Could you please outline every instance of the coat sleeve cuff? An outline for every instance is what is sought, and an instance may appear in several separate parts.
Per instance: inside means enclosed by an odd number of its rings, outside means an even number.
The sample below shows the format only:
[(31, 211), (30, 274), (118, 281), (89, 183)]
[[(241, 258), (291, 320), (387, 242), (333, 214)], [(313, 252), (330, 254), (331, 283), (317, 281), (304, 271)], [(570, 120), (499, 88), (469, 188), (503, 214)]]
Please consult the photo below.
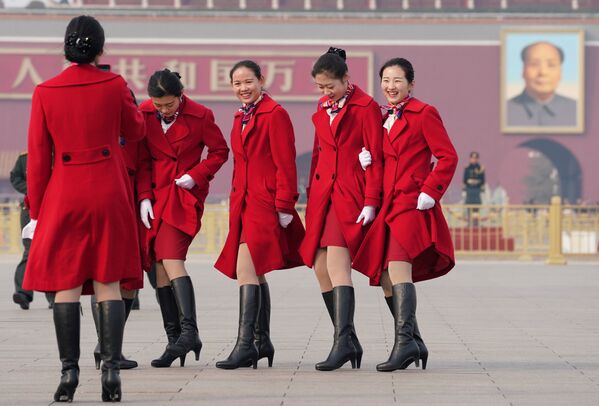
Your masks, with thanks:
[(435, 187), (431, 187), (430, 185), (424, 184), (421, 191), (427, 194), (436, 200), (439, 201), (443, 195), (445, 189), (442, 185), (438, 185)]
[(145, 199), (149, 199), (153, 201), (154, 199), (153, 193), (150, 191), (146, 192), (144, 192), (138, 193), (137, 198), (138, 203), (139, 203)]
[(293, 201), (288, 201), (279, 199), (275, 199), (275, 206), (277, 211), (280, 212), (291, 214), (295, 211), (295, 202)]

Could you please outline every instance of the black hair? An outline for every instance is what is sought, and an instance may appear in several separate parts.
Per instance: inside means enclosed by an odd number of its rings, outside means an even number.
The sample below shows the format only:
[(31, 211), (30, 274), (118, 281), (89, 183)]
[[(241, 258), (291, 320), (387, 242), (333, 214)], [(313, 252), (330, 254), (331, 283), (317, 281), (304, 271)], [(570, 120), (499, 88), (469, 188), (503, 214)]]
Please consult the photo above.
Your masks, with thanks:
[(469, 156), (471, 158), (479, 158), (479, 153), (476, 151), (472, 151)]
[(102, 53), (105, 41), (104, 31), (101, 25), (94, 17), (82, 15), (72, 19), (67, 26), (64, 39), (64, 49), (65, 57), (68, 61), (76, 63), (92, 63), (98, 54)]
[(342, 79), (348, 72), (348, 68), (346, 62), (346, 54), (343, 49), (331, 47), (326, 53), (320, 56), (314, 65), (311, 73), (312, 77), (322, 73), (326, 73), (336, 79)]
[(381, 68), (379, 72), (380, 77), (382, 80), (384, 70), (389, 67), (396, 66), (400, 67), (403, 70), (408, 83), (412, 83), (414, 80), (414, 76), (415, 76), (413, 67), (411, 63), (407, 59), (401, 58), (392, 58), (386, 62)]
[(560, 59), (560, 63), (563, 63), (564, 59), (564, 53), (562, 49), (558, 46), (552, 43), (545, 41), (539, 41), (528, 45), (522, 49), (521, 54), (521, 58), (524, 63), (526, 63), (526, 58), (527, 60), (529, 50), (533, 47), (542, 44), (546, 44), (551, 46), (558, 52)]
[(256, 77), (256, 78), (260, 79), (263, 77), (262, 75), (260, 66), (255, 62), (250, 60), (243, 60), (238, 62), (231, 68), (231, 69), (229, 73), (230, 80), (232, 81), (232, 79), (234, 72), (238, 69), (242, 67), (248, 68), (248, 69), (252, 70)]
[(172, 72), (168, 69), (162, 69), (164, 70), (157, 71), (150, 77), (147, 88), (148, 95), (151, 97), (157, 97), (172, 96), (181, 97), (184, 87), (180, 79), (181, 77), (178, 72)]

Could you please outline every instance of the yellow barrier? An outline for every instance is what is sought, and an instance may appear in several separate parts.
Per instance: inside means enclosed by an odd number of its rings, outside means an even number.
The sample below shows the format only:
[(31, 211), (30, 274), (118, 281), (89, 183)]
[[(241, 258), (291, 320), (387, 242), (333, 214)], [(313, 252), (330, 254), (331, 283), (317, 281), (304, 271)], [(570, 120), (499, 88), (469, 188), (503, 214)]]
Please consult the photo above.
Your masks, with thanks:
[[(457, 256), (509, 257), (527, 261), (535, 257), (546, 258), (546, 262), (553, 264), (565, 263), (565, 256), (580, 255), (599, 257), (599, 205), (590, 206), (576, 205), (562, 205), (559, 198), (554, 197), (550, 205), (473, 205), (451, 204), (443, 206), (456, 251)], [(218, 254), (224, 244), (228, 231), (228, 204), (206, 204), (202, 222), (202, 229), (191, 245), (189, 252), (193, 254)], [(0, 224), (0, 254), (12, 254), (20, 252), (21, 247), (18, 203), (0, 204), (1, 219)], [(305, 205), (298, 205), (298, 211), (303, 219)]]

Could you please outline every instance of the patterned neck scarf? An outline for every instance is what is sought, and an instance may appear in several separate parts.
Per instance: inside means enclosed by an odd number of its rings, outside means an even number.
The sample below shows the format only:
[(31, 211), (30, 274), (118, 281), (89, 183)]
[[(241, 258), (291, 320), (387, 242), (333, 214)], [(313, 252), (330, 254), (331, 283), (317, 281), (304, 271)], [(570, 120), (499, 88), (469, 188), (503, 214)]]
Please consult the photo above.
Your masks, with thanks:
[(181, 96), (179, 106), (177, 110), (172, 116), (166, 117), (162, 115), (159, 111), (156, 111), (156, 116), (159, 121), (162, 121), (166, 124), (170, 124), (174, 122), (177, 118), (180, 113), (183, 109), (185, 103), (185, 99)]
[(412, 97), (412, 96), (413, 95), (409, 94), (397, 104), (395, 105), (390, 103), (386, 105), (381, 105), (381, 108), (386, 111), (387, 115), (387, 117), (391, 115), (395, 115), (397, 119), (401, 118), (404, 109), (407, 104)]
[(240, 110), (238, 111), (243, 113), (242, 122), (242, 126), (246, 125), (250, 120), (258, 104), (262, 99), (263, 97), (263, 93), (262, 93), (257, 100), (251, 103), (242, 105), (239, 109)]
[(342, 97), (337, 101), (332, 100), (330, 98), (320, 103), (320, 108), (325, 109), (330, 109), (330, 114), (334, 114), (338, 113), (341, 109), (340, 105), (344, 99), (346, 102), (350, 98), (354, 91), (354, 86), (349, 82), (347, 89), (343, 97)]

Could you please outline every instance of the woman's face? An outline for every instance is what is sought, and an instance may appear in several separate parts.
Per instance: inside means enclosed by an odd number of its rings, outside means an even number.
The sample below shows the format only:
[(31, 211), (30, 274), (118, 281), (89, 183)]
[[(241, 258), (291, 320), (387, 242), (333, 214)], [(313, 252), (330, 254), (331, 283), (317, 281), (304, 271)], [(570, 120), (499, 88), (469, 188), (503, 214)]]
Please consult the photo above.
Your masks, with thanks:
[(180, 105), (180, 97), (171, 95), (167, 95), (162, 97), (151, 97), (152, 102), (156, 109), (160, 112), (162, 116), (168, 118), (174, 115), (178, 109)]
[(415, 82), (409, 83), (405, 76), (404, 70), (400, 66), (394, 65), (384, 69), (381, 81), (381, 88), (385, 97), (390, 104), (396, 105), (407, 96), (412, 90)]
[(341, 79), (334, 78), (327, 73), (323, 72), (315, 75), (314, 80), (319, 90), (322, 95), (327, 97), (334, 101), (340, 100), (345, 94), (347, 90), (349, 78), (347, 74)]
[(259, 78), (255, 75), (254, 71), (246, 67), (242, 66), (235, 70), (232, 75), (231, 83), (235, 96), (244, 104), (249, 104), (255, 102), (261, 95), (264, 83), (264, 77)]

